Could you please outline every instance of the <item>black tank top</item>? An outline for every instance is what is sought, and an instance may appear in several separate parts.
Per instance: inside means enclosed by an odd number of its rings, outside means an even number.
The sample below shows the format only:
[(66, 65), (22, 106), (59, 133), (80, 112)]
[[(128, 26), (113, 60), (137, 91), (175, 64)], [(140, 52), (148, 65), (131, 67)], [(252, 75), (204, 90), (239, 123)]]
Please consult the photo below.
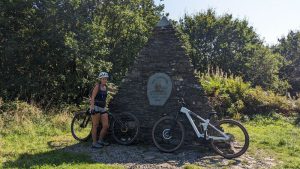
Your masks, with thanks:
[(100, 84), (98, 84), (98, 92), (95, 98), (95, 106), (98, 106), (104, 108), (106, 104), (107, 92), (107, 87), (106, 85), (106, 89), (105, 91), (101, 90)]

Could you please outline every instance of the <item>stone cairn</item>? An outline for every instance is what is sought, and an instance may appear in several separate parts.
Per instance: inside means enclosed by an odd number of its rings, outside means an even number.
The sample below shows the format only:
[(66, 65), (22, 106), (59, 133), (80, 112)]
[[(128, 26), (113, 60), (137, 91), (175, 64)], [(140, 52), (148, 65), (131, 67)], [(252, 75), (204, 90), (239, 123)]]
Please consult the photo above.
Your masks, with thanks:
[[(116, 113), (129, 112), (135, 115), (140, 120), (140, 133), (137, 139), (139, 142), (148, 143), (152, 143), (151, 131), (155, 122), (165, 115), (174, 116), (180, 110), (181, 104), (177, 102), (183, 97), (189, 109), (202, 117), (207, 118), (212, 109), (204, 92), (200, 85), (199, 80), (195, 77), (194, 70), (189, 58), (186, 54), (182, 44), (176, 35), (176, 31), (165, 17), (163, 17), (156, 26), (153, 31), (153, 35), (138, 55), (133, 65), (130, 69), (119, 87), (118, 92), (111, 101), (109, 105), (110, 112)], [(147, 93), (147, 84), (151, 76), (157, 73), (163, 73), (170, 77), (172, 83), (171, 86), (171, 92), (165, 103), (162, 105), (150, 105)], [(184, 124), (186, 133), (185, 140), (187, 142), (194, 141), (196, 137), (192, 128), (184, 114), (179, 113), (179, 118)]]

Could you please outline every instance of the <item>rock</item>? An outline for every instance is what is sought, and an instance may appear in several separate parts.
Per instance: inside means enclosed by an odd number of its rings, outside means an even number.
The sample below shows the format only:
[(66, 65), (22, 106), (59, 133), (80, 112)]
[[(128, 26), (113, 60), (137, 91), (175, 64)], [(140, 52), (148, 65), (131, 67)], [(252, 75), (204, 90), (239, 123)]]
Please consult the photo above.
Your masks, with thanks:
[(155, 158), (155, 156), (153, 155), (148, 155), (144, 156), (144, 159), (147, 160), (151, 160)]
[(172, 165), (176, 165), (174, 164), (178, 163), (174, 160), (169, 160), (166, 162)]
[[(180, 110), (181, 105), (177, 100), (185, 94), (185, 99), (189, 109), (202, 116), (207, 117), (208, 112), (212, 112), (212, 108), (206, 100), (208, 100), (198, 80), (195, 76), (193, 67), (188, 57), (185, 53), (182, 43), (176, 35), (175, 29), (170, 25), (162, 28), (158, 26), (154, 28), (152, 36), (136, 58), (134, 63), (121, 83), (119, 91), (113, 98), (109, 104), (110, 111), (116, 113), (128, 112), (134, 114), (140, 122), (141, 128), (138, 140), (148, 144), (152, 144), (151, 130), (154, 124), (163, 114), (174, 115)], [(167, 82), (172, 86), (170, 97), (158, 97), (167, 99), (165, 103), (161, 106), (157, 105), (150, 105), (147, 95), (147, 83), (150, 77), (158, 73), (162, 73), (170, 77), (172, 83)], [(193, 132), (186, 133), (186, 141), (191, 143), (196, 138)], [(183, 122), (186, 127), (186, 130), (192, 131), (193, 129), (186, 118)], [(165, 92), (169, 87), (158, 85), (154, 86)], [(194, 100), (199, 104), (192, 104)]]

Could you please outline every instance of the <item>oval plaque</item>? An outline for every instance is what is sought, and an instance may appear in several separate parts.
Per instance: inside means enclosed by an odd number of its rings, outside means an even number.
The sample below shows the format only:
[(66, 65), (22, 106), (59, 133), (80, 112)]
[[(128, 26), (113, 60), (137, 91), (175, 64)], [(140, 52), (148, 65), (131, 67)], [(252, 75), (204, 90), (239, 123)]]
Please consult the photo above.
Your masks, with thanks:
[(172, 83), (171, 79), (167, 74), (163, 73), (155, 73), (148, 79), (147, 88), (147, 94), (149, 102), (150, 105), (159, 106), (161, 106), (165, 104), (171, 93), (172, 89)]

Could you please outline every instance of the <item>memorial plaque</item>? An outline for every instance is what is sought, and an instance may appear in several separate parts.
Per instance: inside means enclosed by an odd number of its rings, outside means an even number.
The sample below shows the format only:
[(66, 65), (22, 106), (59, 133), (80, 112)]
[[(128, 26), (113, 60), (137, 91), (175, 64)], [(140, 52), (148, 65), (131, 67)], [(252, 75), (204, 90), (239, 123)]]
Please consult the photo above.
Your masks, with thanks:
[(147, 88), (147, 93), (149, 104), (155, 106), (162, 106), (165, 104), (169, 97), (171, 93), (172, 89), (172, 83), (171, 79), (167, 74), (163, 73), (155, 73), (148, 79)]

